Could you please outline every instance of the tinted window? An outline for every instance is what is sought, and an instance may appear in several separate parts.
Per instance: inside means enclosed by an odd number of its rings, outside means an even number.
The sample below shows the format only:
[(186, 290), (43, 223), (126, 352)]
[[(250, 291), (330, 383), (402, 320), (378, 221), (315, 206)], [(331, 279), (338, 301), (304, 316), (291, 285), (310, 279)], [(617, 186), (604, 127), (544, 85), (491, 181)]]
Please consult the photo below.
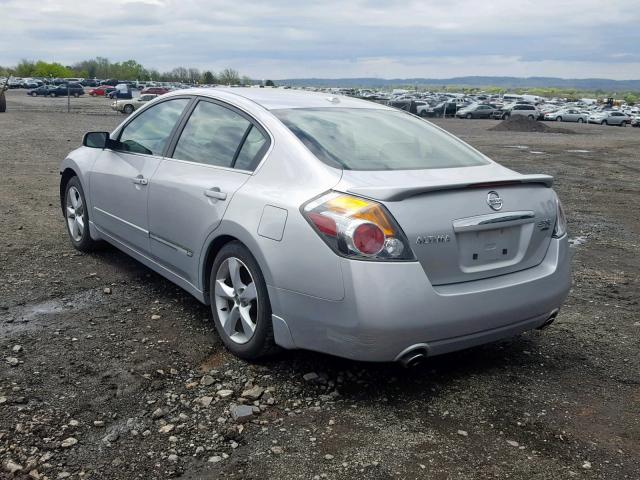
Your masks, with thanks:
[(189, 102), (189, 99), (176, 99), (163, 102), (151, 107), (143, 112), (126, 125), (120, 135), (119, 139), (123, 150), (138, 153), (157, 155), (162, 155), (163, 151), (174, 126), (180, 117), (184, 109)]
[(267, 146), (267, 140), (260, 130), (254, 126), (251, 129), (244, 142), (234, 165), (235, 168), (246, 170), (253, 170), (256, 166), (262, 155)]
[(173, 155), (174, 158), (218, 166), (231, 167), (236, 151), (248, 129), (251, 125), (249, 121), (237, 113), (227, 108), (210, 102), (200, 101), (188, 121), (180, 137)]
[(446, 168), (482, 165), (488, 163), (482, 156), (462, 142), (417, 117), (398, 111), (377, 109), (320, 108), (316, 109), (285, 109), (272, 111), (307, 147), (318, 158), (329, 165), (348, 170), (397, 170)]

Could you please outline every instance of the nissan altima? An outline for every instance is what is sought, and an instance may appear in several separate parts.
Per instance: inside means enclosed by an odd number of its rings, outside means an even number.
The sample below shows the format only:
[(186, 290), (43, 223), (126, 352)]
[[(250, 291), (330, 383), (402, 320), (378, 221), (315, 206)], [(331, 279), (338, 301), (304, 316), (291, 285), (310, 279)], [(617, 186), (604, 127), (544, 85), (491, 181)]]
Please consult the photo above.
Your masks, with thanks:
[(90, 251), (99, 240), (109, 242), (210, 305), (217, 332), (230, 352), (246, 359), (257, 359), (280, 348), (313, 350), (358, 360), (397, 361), (410, 366), (423, 358), (494, 341), (548, 325), (554, 320), (570, 286), (569, 253), (564, 212), (548, 175), (522, 175), (503, 167), (450, 134), (415, 115), (367, 101), (292, 90), (239, 88), (235, 89), (194, 89), (173, 92), (145, 104), (112, 132), (90, 132), (61, 164), (60, 200), (71, 244), (80, 251)]

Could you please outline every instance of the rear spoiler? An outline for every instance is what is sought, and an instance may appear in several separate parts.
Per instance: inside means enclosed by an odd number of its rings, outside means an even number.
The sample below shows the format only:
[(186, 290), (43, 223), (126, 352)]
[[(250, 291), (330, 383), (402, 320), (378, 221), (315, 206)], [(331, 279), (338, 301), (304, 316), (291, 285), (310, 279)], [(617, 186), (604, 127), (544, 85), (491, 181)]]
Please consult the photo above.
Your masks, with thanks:
[(438, 191), (460, 189), (489, 189), (515, 185), (530, 184), (539, 184), (549, 188), (553, 185), (553, 177), (548, 175), (519, 175), (512, 178), (500, 180), (493, 180), (481, 181), (473, 180), (467, 183), (458, 181), (449, 183), (444, 182), (421, 186), (356, 186), (348, 188), (346, 192), (383, 201), (400, 201), (413, 196)]

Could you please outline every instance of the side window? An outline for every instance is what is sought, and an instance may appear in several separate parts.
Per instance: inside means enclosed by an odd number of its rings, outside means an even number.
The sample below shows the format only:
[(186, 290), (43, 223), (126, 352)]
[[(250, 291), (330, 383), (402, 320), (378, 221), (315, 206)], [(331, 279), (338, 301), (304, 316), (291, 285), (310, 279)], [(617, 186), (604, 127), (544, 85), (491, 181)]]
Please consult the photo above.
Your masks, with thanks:
[(241, 148), (235, 163), (233, 167), (244, 170), (253, 170), (256, 166), (268, 144), (267, 140), (260, 130), (253, 125)]
[(217, 104), (205, 101), (200, 101), (194, 110), (186, 124), (174, 151), (173, 158), (218, 166), (231, 167), (237, 150), (248, 129), (251, 127), (251, 123), (238, 113)]
[(146, 110), (136, 117), (128, 124), (124, 128), (120, 134), (119, 138), (121, 150), (152, 155), (162, 155), (164, 148), (175, 125), (189, 101), (189, 99), (176, 99), (160, 103)]

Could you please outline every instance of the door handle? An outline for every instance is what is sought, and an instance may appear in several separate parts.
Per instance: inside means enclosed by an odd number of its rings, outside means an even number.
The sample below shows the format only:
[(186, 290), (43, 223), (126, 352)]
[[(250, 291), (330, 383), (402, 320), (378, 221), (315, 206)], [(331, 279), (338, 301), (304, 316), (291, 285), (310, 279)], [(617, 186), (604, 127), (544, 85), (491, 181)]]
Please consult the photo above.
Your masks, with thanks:
[(226, 200), (227, 196), (226, 192), (221, 192), (219, 188), (217, 187), (213, 187), (213, 188), (205, 190), (204, 195), (210, 198), (216, 199), (219, 200)]
[(133, 183), (139, 185), (148, 185), (148, 180), (142, 177), (136, 177), (132, 179), (132, 181)]

